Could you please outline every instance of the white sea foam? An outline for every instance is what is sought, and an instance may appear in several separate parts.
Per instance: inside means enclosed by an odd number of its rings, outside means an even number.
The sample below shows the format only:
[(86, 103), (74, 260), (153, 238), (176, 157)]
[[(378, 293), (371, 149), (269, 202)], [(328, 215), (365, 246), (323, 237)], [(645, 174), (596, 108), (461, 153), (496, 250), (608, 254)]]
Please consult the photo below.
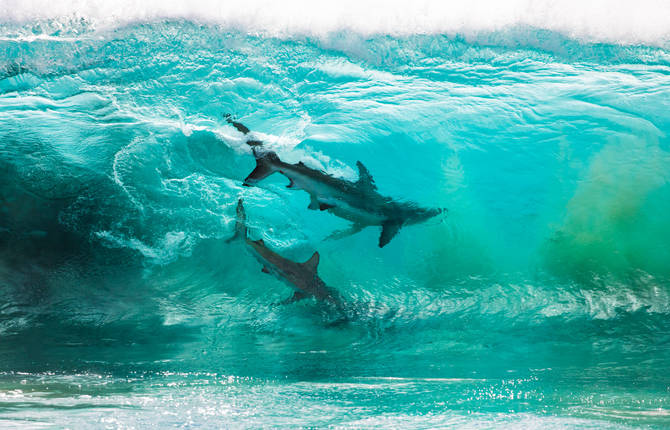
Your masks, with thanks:
[(247, 0), (243, 2), (231, 2), (219, 0), (144, 0), (140, 2), (133, 0), (0, 0), (0, 20), (27, 23), (39, 20), (60, 20), (71, 23), (82, 19), (97, 29), (114, 27), (134, 22), (161, 19), (185, 19), (215, 23), (245, 31), (267, 33), (275, 35), (305, 34), (318, 36), (339, 31), (354, 31), (363, 35), (378, 34), (402, 35), (413, 34), (461, 34), (466, 35), (500, 30), (517, 26), (528, 26), (554, 31), (579, 39), (629, 44), (666, 45), (670, 39), (670, 1), (664, 0), (464, 0), (457, 1), (415, 0), (410, 2), (398, 0), (344, 0), (325, 2), (316, 2), (308, 0)]

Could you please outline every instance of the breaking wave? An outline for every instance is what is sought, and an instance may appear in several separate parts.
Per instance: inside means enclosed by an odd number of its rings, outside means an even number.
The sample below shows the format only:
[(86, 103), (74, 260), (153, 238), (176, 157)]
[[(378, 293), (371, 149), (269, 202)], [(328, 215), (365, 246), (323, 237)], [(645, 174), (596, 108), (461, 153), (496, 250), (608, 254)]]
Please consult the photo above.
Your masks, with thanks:
[[(285, 425), (523, 426), (656, 425), (667, 416), (670, 316), (670, 59), (665, 2), (473, 2), (439, 7), (427, 2), (374, 4), (334, 4), (245, 2), (244, 6), (205, 2), (79, 2), (5, 1), (0, 8), (0, 265), (0, 398), (10, 419), (68, 423), (60, 407), (74, 403), (86, 408), (118, 407), (117, 425), (142, 426), (142, 417), (123, 408), (127, 402), (155, 412), (156, 421), (169, 426), (170, 405), (192, 412), (196, 423), (216, 426), (247, 410), (251, 426), (269, 425), (273, 418), (262, 413), (287, 402), (305, 408), (283, 417)], [(277, 174), (252, 189), (241, 184), (255, 164), (244, 137), (223, 119), (230, 112), (289, 162), (299, 161), (353, 181), (359, 159), (369, 168), (382, 194), (428, 207), (448, 207), (449, 216), (406, 228), (384, 249), (377, 248), (378, 228), (337, 240), (324, 240), (347, 223), (327, 213), (309, 211), (307, 193), (285, 189), (286, 180)], [(287, 258), (303, 262), (317, 249), (322, 256), (318, 274), (347, 300), (347, 321), (312, 300), (280, 306), (291, 290), (265, 273), (240, 244), (231, 243), (237, 198), (244, 197), (251, 234)], [(328, 421), (318, 399), (333, 399), (333, 413), (346, 414), (354, 404), (366, 409), (361, 420)], [(40, 388), (46, 384), (55, 387), (54, 408), (40, 416)], [(212, 409), (179, 400), (175, 387), (186, 387)], [(372, 385), (391, 395), (389, 403), (370, 397)], [(225, 409), (237, 400), (252, 409)]]

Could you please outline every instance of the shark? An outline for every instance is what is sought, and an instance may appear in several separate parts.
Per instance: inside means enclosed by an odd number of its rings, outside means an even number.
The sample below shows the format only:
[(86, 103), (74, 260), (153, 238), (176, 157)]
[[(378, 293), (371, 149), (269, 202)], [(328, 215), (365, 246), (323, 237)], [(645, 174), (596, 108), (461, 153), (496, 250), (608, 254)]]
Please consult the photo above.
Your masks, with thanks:
[[(312, 168), (300, 162), (294, 164), (283, 162), (275, 152), (263, 149), (262, 140), (248, 140), (247, 144), (251, 147), (256, 160), (256, 168), (244, 179), (244, 185), (252, 186), (271, 175), (278, 172), (289, 179), (288, 188), (294, 190), (305, 190), (311, 198), (307, 209), (325, 211), (352, 222), (349, 229), (334, 233), (330, 238), (339, 238), (356, 233), (369, 226), (382, 226), (378, 244), (380, 248), (386, 246), (398, 233), (403, 226), (420, 223), (448, 211), (444, 208), (422, 208), (412, 203), (399, 202), (380, 194), (373, 178), (368, 169), (358, 160), (356, 164), (359, 176), (357, 182), (333, 176), (320, 170)], [(245, 136), (251, 132), (247, 127), (227, 116), (226, 120)]]
[(335, 291), (329, 287), (325, 283), (318, 275), (318, 265), (321, 257), (317, 251), (306, 261), (302, 263), (292, 261), (283, 257), (266, 246), (262, 239), (256, 240), (249, 239), (247, 233), (246, 214), (242, 199), (239, 198), (236, 209), (236, 219), (235, 234), (227, 241), (243, 240), (251, 250), (254, 256), (261, 264), (263, 273), (273, 275), (290, 286), (294, 291), (294, 295), (282, 303), (290, 303), (309, 297), (341, 307), (342, 303)]

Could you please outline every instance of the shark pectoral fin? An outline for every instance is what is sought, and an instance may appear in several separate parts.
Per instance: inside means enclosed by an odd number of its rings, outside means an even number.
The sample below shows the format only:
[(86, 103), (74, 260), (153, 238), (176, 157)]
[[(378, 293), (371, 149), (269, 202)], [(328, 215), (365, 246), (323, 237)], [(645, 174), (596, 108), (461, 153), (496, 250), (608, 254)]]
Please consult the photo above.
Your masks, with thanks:
[(270, 271), (267, 266), (264, 266), (261, 270), (263, 273), (270, 274)]
[(359, 187), (365, 189), (370, 189), (375, 191), (377, 188), (371, 175), (367, 168), (359, 161), (357, 161), (357, 167), (359, 171), (359, 178), (356, 184)]
[(320, 204), (319, 203), (315, 196), (311, 195), (310, 196), (310, 204), (308, 205), (308, 209), (312, 210), (316, 210), (319, 209)]
[(382, 230), (379, 241), (379, 247), (381, 248), (388, 244), (398, 232), (402, 226), (402, 222), (391, 220), (386, 220), (382, 225)]
[(335, 206), (330, 204), (324, 203), (320, 203), (319, 206), (319, 210), (323, 211), (332, 208), (336, 207)]
[(314, 253), (310, 258), (310, 259), (303, 263), (302, 264), (305, 269), (310, 271), (316, 274), (318, 265), (320, 260), (320, 256), (318, 252), (314, 252)]
[(360, 224), (352, 224), (350, 228), (341, 230), (337, 230), (327, 237), (326, 236), (326, 240), (334, 240), (341, 239), (348, 236), (355, 234), (361, 231), (365, 226)]

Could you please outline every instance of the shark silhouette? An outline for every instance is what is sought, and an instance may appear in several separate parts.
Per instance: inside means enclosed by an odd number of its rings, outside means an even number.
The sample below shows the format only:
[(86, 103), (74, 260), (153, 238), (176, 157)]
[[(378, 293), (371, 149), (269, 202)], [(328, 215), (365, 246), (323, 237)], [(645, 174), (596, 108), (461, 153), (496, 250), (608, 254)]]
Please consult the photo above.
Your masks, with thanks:
[(291, 302), (312, 296), (318, 300), (341, 306), (341, 302), (334, 291), (326, 285), (324, 281), (319, 277), (317, 272), (320, 256), (318, 252), (314, 252), (310, 259), (303, 263), (298, 263), (285, 258), (268, 248), (261, 239), (257, 240), (252, 240), (247, 237), (246, 215), (242, 199), (239, 199), (236, 210), (237, 218), (234, 236), (229, 241), (239, 239), (244, 241), (252, 251), (254, 255), (262, 265), (262, 272), (273, 275), (288, 284), (295, 292), (292, 298), (284, 302)]
[[(283, 162), (275, 152), (263, 150), (261, 140), (248, 140), (256, 159), (256, 168), (245, 178), (244, 185), (251, 186), (278, 171), (291, 181), (287, 187), (291, 189), (302, 189), (310, 195), (309, 209), (315, 210), (328, 211), (339, 217), (349, 220), (353, 223), (348, 230), (337, 233), (336, 238), (357, 233), (365, 227), (379, 225), (382, 229), (379, 241), (379, 248), (383, 247), (391, 241), (403, 226), (422, 222), (448, 210), (446, 209), (425, 209), (411, 203), (398, 202), (380, 194), (368, 169), (358, 160), (359, 179), (355, 182), (335, 177), (324, 172), (307, 166), (301, 162), (293, 164)], [(226, 120), (243, 134), (249, 135), (250, 129), (226, 115)]]

